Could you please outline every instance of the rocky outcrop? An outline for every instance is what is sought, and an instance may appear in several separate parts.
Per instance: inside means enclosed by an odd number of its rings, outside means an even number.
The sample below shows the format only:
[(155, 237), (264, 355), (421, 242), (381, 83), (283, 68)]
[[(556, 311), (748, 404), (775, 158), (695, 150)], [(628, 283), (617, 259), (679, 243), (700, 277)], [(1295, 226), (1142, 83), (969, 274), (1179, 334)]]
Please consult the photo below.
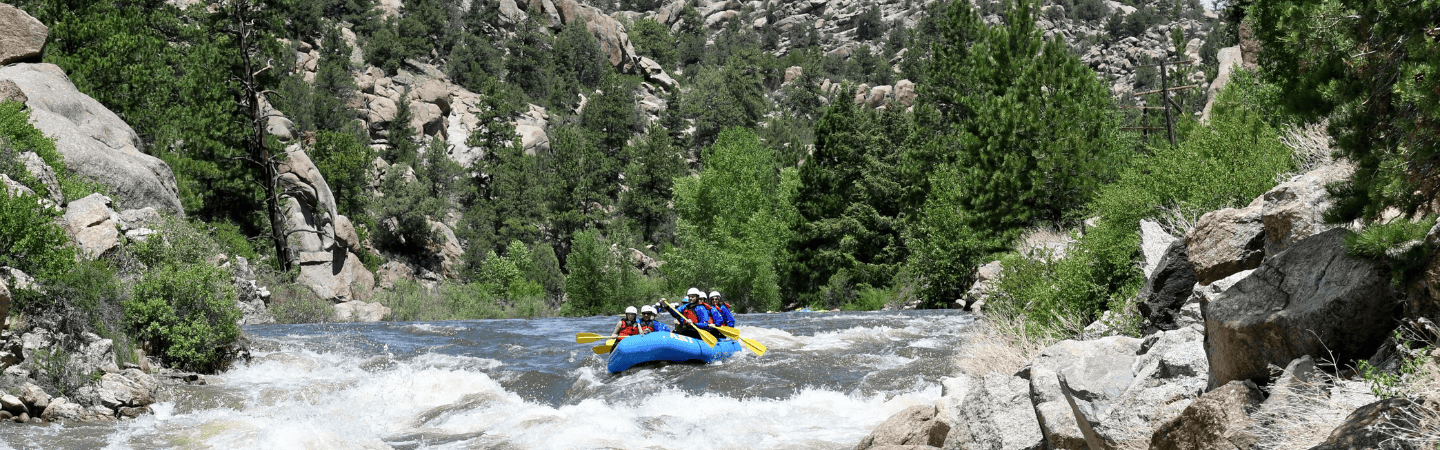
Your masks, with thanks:
[(955, 423), (943, 447), (948, 450), (1038, 450), (1044, 447), (1044, 440), (1037, 417), (1031, 405), (1029, 384), (1025, 379), (1015, 376), (991, 372), (974, 381), (954, 412)]
[(1326, 188), (1327, 184), (1338, 182), (1349, 178), (1354, 171), (1352, 164), (1342, 162), (1321, 167), (1291, 179), (1266, 192), (1263, 196), (1262, 219), (1265, 237), (1264, 251), (1267, 256), (1276, 255), (1295, 242), (1335, 227), (1324, 222), (1323, 215), (1333, 204)]
[[(1208, 364), (1203, 348), (1203, 337), (1199, 326), (1161, 332), (1148, 336), (1134, 356), (1115, 354), (1088, 357), (1060, 371), (1062, 388), (1091, 449), (1143, 448), (1149, 444), (1151, 431), (1181, 413), (1205, 389)], [(1129, 365), (1118, 364), (1127, 360), (1132, 361)]]
[(1217, 53), (1217, 57), (1219, 69), (1216, 77), (1209, 86), (1207, 93), (1208, 100), (1202, 111), (1201, 118), (1202, 121), (1208, 121), (1212, 109), (1218, 92), (1228, 83), (1234, 71), (1242, 64), (1241, 55), (1241, 51), (1239, 46), (1235, 46), (1220, 49)]
[[(353, 234), (353, 228), (347, 230), (344, 226), (350, 222), (337, 213), (334, 197), (327, 184), (302, 147), (293, 145), (286, 149), (286, 159), (280, 168), (279, 184), (285, 197), (283, 207), (290, 246), (296, 250), (300, 273), (296, 281), (307, 286), (320, 298), (341, 301), (368, 298), (374, 286), (374, 277), (345, 243), (357, 239)], [(337, 239), (337, 223), (341, 231)]]
[(1196, 282), (1195, 272), (1188, 259), (1186, 240), (1173, 240), (1139, 294), (1140, 302), (1137, 306), (1141, 314), (1145, 317), (1147, 329), (1173, 330), (1183, 326), (1179, 321), (1180, 311), (1192, 297), (1192, 290)]
[(61, 220), (63, 227), (76, 244), (84, 256), (93, 259), (107, 254), (119, 245), (119, 234), (117, 223), (118, 214), (110, 208), (111, 198), (97, 193), (69, 203)]
[(22, 61), (39, 59), (48, 35), (48, 28), (41, 22), (20, 9), (8, 4), (0, 3), (0, 65), (4, 65)]
[(6, 330), (8, 327), (8, 321), (10, 306), (12, 301), (10, 292), (7, 284), (4, 279), (0, 279), (0, 331)]
[[(1115, 377), (1085, 388), (1085, 392), (1100, 395), (1118, 394), (1124, 390), (1133, 376), (1110, 370), (1121, 365), (1125, 366), (1127, 371), (1144, 341), (1129, 337), (1113, 336), (1091, 341), (1065, 340), (1043, 350), (1019, 375), (1030, 382), (1031, 400), (1045, 440), (1053, 449), (1088, 449), (1089, 445), (1076, 417), (1075, 409), (1067, 398), (1060, 381), (1060, 372), (1083, 360), (1092, 359), (1083, 367), (1072, 370), (1072, 374), (1089, 371), (1114, 373)], [(1087, 401), (1094, 407), (1107, 397), (1089, 396)]]
[(32, 177), (41, 185), (38, 189), (43, 187), (42, 196), (56, 205), (63, 204), (64, 199), (58, 179), (53, 169), (41, 158), (34, 152), (23, 152), (19, 154), (19, 158)]
[(1331, 354), (1340, 361), (1370, 355), (1394, 326), (1397, 305), (1386, 273), (1374, 263), (1353, 258), (1346, 254), (1344, 239), (1350, 231), (1335, 229), (1304, 239), (1267, 261), (1254, 272), (1214, 299), (1202, 302), (1211, 370), (1210, 383), (1213, 388), (1235, 380), (1268, 380), (1268, 364), (1285, 364), (1304, 355)]
[(28, 99), (22, 90), (14, 82), (7, 80), (0, 80), (0, 102), (12, 101), (20, 103), (25, 103)]
[(14, 82), (28, 97), (26, 104), (30, 110), (32, 124), (46, 135), (55, 139), (57, 149), (64, 159), (68, 168), (77, 174), (107, 186), (120, 209), (152, 207), (173, 214), (183, 214), (175, 178), (169, 166), (159, 159), (141, 152), (142, 142), (131, 127), (97, 101), (77, 90), (59, 67), (52, 64), (32, 64), (23, 63), (0, 67), (0, 79)]
[(943, 445), (951, 427), (937, 418), (937, 408), (933, 405), (914, 405), (896, 414), (880, 425), (868, 436), (864, 438), (856, 445), (855, 450), (879, 449), (888, 446), (924, 446), (939, 447)]
[(976, 269), (976, 280), (968, 290), (957, 306), (970, 311), (980, 311), (984, 304), (995, 290), (1003, 267), (1000, 261), (992, 261)]
[(1150, 446), (1150, 450), (1243, 450), (1251, 448), (1256, 441), (1255, 436), (1246, 431), (1254, 423), (1249, 415), (1262, 401), (1263, 395), (1255, 384), (1248, 381), (1233, 381), (1219, 388), (1202, 395), (1187, 407), (1181, 414), (1155, 430)]
[(334, 305), (334, 309), (336, 316), (336, 320), (342, 322), (378, 322), (391, 314), (391, 309), (378, 303), (369, 303), (362, 301), (348, 301)]
[(1194, 228), (1187, 235), (1187, 255), (1199, 283), (1208, 284), (1237, 272), (1257, 268), (1264, 257), (1265, 234), (1262, 219), (1262, 199), (1258, 198), (1248, 206), (1240, 209), (1230, 208), (1212, 211), (1203, 215)]
[(1156, 267), (1160, 264), (1160, 260), (1165, 256), (1171, 245), (1177, 238), (1171, 235), (1158, 223), (1150, 220), (1141, 220), (1139, 224), (1141, 238), (1142, 272), (1147, 279), (1151, 277)]
[(259, 285), (255, 274), (251, 268), (247, 259), (236, 256), (230, 267), (233, 282), (236, 289), (238, 306), (241, 312), (240, 325), (255, 324), (268, 324), (276, 322), (275, 318), (268, 310), (267, 306), (271, 297), (270, 291), (264, 286)]

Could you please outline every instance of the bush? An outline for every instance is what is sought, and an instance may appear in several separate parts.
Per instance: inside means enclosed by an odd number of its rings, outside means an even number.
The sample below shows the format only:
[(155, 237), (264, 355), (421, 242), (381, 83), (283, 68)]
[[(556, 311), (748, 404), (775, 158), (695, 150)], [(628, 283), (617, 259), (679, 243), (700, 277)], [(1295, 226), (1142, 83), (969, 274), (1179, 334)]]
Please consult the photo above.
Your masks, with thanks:
[(514, 318), (521, 317), (541, 317), (548, 314), (549, 309), (540, 295), (506, 299), (491, 292), (491, 287), (483, 283), (466, 283), (444, 282), (430, 290), (415, 281), (398, 281), (392, 291), (378, 291), (373, 300), (391, 309), (390, 321), (425, 321)]
[(70, 239), (55, 221), (61, 213), (39, 204), (39, 197), (27, 195), (12, 196), (0, 191), (0, 265), (11, 266), (41, 278), (60, 273), (74, 262), (74, 251), (69, 245)]
[(271, 283), (269, 288), (271, 293), (268, 310), (278, 323), (287, 324), (316, 323), (323, 323), (334, 322), (336, 318), (335, 311), (330, 301), (316, 296), (309, 287), (293, 283)]
[(1423, 242), (1430, 229), (1435, 225), (1436, 217), (1430, 216), (1417, 221), (1406, 220), (1402, 218), (1386, 223), (1372, 224), (1358, 233), (1347, 236), (1345, 242), (1348, 253), (1352, 256), (1387, 262), (1390, 269), (1393, 283), (1397, 286), (1403, 286), (1407, 280), (1412, 280), (1418, 277), (1430, 259)]
[(207, 372), (223, 368), (227, 360), (226, 348), (241, 335), (237, 324), (240, 316), (230, 275), (222, 269), (205, 264), (180, 265), (167, 264), (145, 275), (135, 287), (133, 297), (123, 303), (125, 322), (133, 337), (149, 344), (155, 353), (172, 366), (188, 370)]

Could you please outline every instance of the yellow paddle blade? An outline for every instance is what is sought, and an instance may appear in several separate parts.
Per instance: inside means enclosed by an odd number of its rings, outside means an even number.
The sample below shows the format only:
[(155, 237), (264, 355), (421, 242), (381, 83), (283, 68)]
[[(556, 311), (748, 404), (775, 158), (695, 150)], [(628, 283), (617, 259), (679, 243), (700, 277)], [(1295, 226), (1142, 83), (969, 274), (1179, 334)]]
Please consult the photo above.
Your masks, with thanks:
[(740, 334), (739, 330), (732, 327), (724, 326), (716, 326), (715, 328), (719, 330), (724, 336), (731, 338), (739, 338)]
[(768, 350), (766, 346), (758, 342), (748, 338), (738, 338), (741, 342), (743, 347), (759, 356), (763, 356), (766, 352)]
[(616, 344), (616, 340), (610, 339), (605, 342), (607, 343), (597, 346), (593, 347), (594, 354), (603, 354), (610, 353), (613, 349)]
[(706, 331), (692, 324), (700, 337), (708, 346), (712, 348), (716, 345), (718, 341), (713, 335)]
[(576, 334), (576, 343), (587, 343), (605, 339), (611, 339), (616, 336), (604, 336), (594, 333), (590, 333), (582, 332)]

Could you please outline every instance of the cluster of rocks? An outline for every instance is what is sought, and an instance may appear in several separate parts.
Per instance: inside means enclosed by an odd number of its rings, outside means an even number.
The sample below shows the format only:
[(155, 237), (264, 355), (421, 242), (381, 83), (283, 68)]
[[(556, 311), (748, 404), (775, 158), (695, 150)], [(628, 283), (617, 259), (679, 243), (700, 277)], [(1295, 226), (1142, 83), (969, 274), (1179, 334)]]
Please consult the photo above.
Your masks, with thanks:
[[(1440, 280), (1434, 271), (1406, 293), (1391, 284), (1388, 272), (1377, 263), (1348, 256), (1344, 241), (1353, 231), (1325, 223), (1320, 215), (1332, 204), (1325, 184), (1346, 179), (1355, 167), (1340, 160), (1287, 180), (1244, 207), (1207, 212), (1184, 236), (1173, 236), (1156, 223), (1141, 223), (1146, 284), (1139, 296), (1145, 321), (1145, 338), (1113, 336), (1063, 341), (1044, 349), (1016, 373), (962, 373), (944, 380), (941, 400), (895, 416), (856, 448), (878, 448), (882, 445), (916, 445), (954, 449), (1216, 449), (1249, 448), (1272, 441), (1287, 427), (1322, 427), (1317, 449), (1378, 448), (1381, 443), (1440, 417), (1433, 400), (1378, 399), (1363, 382), (1317, 369), (1317, 358), (1343, 365), (1362, 359), (1383, 370), (1393, 370), (1402, 347), (1387, 339), (1412, 312), (1405, 311), (1401, 299), (1414, 303)], [(1326, 422), (1306, 419), (1321, 409), (1352, 411), (1344, 420)], [(890, 437), (923, 434), (938, 433), (944, 438), (898, 440)], [(1420, 245), (1440, 241), (1439, 226)], [(1438, 328), (1423, 319), (1406, 319), (1432, 329)], [(999, 273), (987, 273), (982, 279), (993, 280)]]

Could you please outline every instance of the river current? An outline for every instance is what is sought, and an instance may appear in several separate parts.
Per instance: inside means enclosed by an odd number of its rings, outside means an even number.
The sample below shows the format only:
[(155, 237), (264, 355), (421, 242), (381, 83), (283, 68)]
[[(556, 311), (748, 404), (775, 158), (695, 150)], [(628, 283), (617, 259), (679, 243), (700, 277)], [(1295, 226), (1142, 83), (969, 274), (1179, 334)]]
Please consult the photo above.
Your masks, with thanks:
[(507, 320), (246, 326), (245, 331), (254, 344), (254, 359), (213, 377), (207, 385), (168, 388), (149, 416), (106, 424), (0, 425), (0, 449), (597, 449), (848, 449), (891, 415), (911, 405), (929, 403), (940, 396), (939, 379), (955, 371), (953, 358), (974, 318), (959, 310), (756, 314), (737, 316), (738, 330), (770, 348), (762, 358), (747, 352), (710, 365), (655, 363), (611, 375), (605, 368), (606, 355), (594, 355), (591, 344), (574, 344), (576, 332), (609, 333), (616, 317)]

